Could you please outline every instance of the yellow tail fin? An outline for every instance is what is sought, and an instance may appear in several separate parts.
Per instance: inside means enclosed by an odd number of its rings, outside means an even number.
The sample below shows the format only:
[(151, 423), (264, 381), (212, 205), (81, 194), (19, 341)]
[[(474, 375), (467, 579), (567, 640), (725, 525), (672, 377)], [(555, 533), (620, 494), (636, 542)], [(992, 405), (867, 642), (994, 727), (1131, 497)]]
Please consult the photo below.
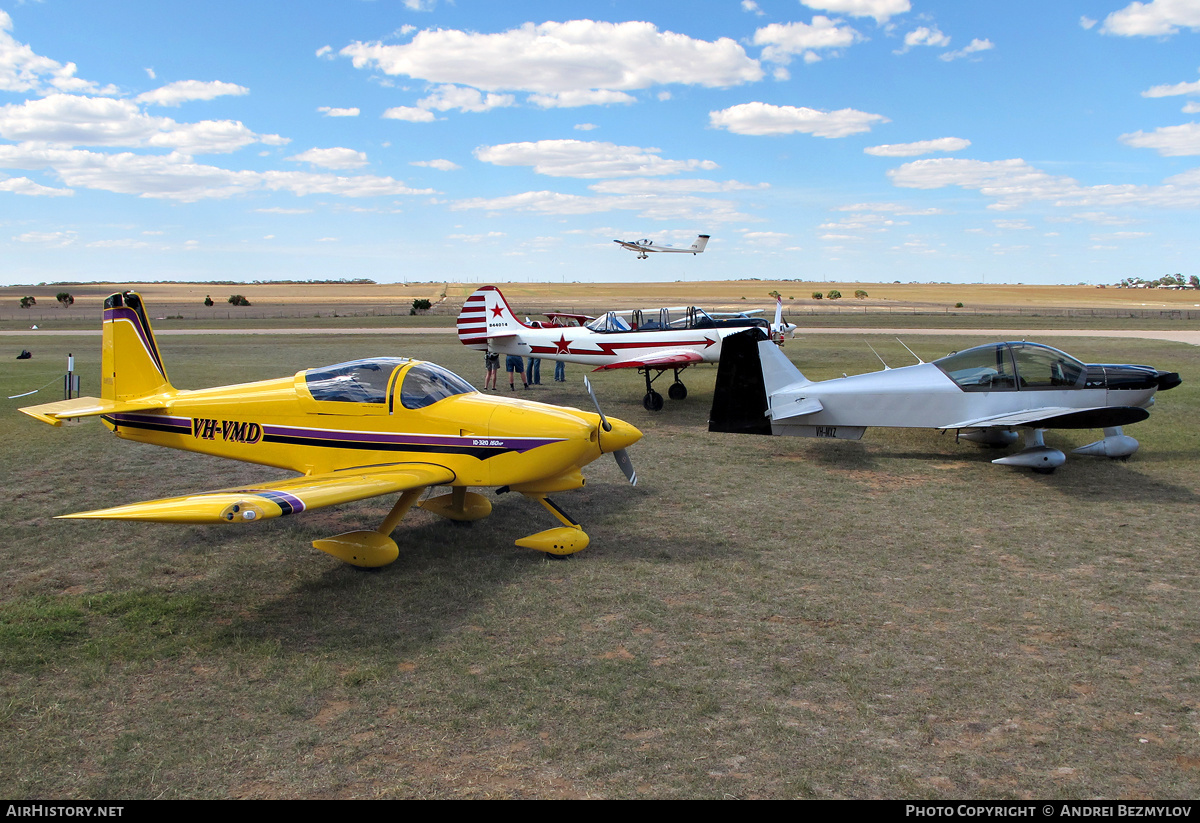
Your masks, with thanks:
[(101, 397), (107, 400), (124, 401), (173, 390), (166, 373), (149, 320), (146, 315), (140, 295), (134, 292), (112, 294), (104, 301)]

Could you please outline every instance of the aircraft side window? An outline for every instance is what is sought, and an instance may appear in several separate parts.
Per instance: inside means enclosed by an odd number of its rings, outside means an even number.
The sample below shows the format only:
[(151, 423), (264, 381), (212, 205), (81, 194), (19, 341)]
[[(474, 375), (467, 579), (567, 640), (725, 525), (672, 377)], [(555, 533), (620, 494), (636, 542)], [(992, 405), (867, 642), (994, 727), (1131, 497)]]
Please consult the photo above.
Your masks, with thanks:
[(453, 372), (431, 363), (418, 363), (412, 367), (404, 377), (400, 389), (401, 404), (408, 409), (421, 409), (448, 397), (476, 391), (473, 386)]
[(393, 358), (376, 361), (354, 361), (323, 368), (310, 370), (305, 373), (306, 386), (315, 400), (329, 402), (386, 403), (388, 385), (392, 372), (402, 360)]
[(1083, 385), (1086, 368), (1085, 364), (1054, 348), (1035, 344), (1014, 345), (1012, 348), (1022, 389), (1040, 390), (1051, 389), (1065, 389)]
[(933, 362), (940, 369), (964, 391), (1010, 391), (1016, 389), (1016, 380), (1006, 344), (980, 346), (952, 354)]

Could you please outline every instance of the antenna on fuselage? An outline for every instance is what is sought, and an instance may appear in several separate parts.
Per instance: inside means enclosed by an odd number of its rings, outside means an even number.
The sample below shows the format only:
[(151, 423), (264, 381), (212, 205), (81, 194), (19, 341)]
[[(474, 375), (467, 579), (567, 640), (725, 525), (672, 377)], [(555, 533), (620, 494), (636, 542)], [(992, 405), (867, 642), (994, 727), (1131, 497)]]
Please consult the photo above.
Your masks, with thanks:
[(890, 370), (890, 368), (876, 350), (872, 347), (870, 343), (865, 343), (868, 347), (875, 355), (880, 361), (884, 368), (884, 370)]
[(919, 364), (923, 364), (926, 362), (917, 355), (901, 340), (897, 337), (897, 341), (911, 354), (916, 358)]

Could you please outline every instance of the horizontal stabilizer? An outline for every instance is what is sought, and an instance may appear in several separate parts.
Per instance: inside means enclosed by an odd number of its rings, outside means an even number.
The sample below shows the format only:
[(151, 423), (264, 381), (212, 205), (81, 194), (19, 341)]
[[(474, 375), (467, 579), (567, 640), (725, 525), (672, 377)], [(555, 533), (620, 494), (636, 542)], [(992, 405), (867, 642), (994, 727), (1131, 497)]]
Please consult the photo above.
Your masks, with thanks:
[(773, 398), (770, 413), (773, 421), (785, 420), (814, 414), (823, 410), (823, 404), (816, 398), (797, 397), (791, 402), (781, 400), (777, 401)]
[(1023, 427), (1071, 429), (1105, 428), (1127, 425), (1147, 419), (1150, 413), (1144, 408), (1123, 406), (1113, 407), (1103, 406), (1082, 409), (1066, 407), (1042, 407), (958, 422), (935, 427), (944, 430), (956, 429), (1019, 426)]
[(405, 463), (344, 470), (283, 480), (244, 488), (233, 488), (131, 504), (112, 508), (62, 516), (62, 519), (110, 519), (178, 523), (217, 524), (267, 519), (327, 506), (451, 482), (456, 475), (446, 467), (422, 463)]
[(93, 397), (81, 397), (68, 400), (58, 401), (19, 409), (22, 413), (53, 426), (61, 426), (64, 420), (76, 418), (162, 409), (164, 407), (163, 398), (159, 398), (148, 401), (121, 401), (104, 399)]

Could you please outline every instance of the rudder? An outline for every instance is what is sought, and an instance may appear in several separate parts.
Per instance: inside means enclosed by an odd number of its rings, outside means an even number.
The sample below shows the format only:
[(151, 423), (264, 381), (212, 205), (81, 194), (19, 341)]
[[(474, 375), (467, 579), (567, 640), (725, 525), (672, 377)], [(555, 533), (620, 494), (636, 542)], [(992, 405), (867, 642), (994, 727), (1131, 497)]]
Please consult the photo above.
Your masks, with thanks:
[(767, 416), (768, 400), (759, 354), (758, 341), (765, 337), (761, 329), (753, 328), (728, 336), (723, 340), (709, 421), (709, 431), (767, 435), (772, 434), (770, 420)]
[(488, 348), (487, 342), (489, 337), (512, 336), (529, 327), (516, 318), (499, 289), (494, 286), (482, 286), (468, 297), (457, 319), (457, 330), (460, 341), (467, 347), (482, 351)]
[(134, 292), (112, 294), (104, 301), (101, 398), (111, 400), (130, 400), (172, 390), (155, 338), (140, 295)]

